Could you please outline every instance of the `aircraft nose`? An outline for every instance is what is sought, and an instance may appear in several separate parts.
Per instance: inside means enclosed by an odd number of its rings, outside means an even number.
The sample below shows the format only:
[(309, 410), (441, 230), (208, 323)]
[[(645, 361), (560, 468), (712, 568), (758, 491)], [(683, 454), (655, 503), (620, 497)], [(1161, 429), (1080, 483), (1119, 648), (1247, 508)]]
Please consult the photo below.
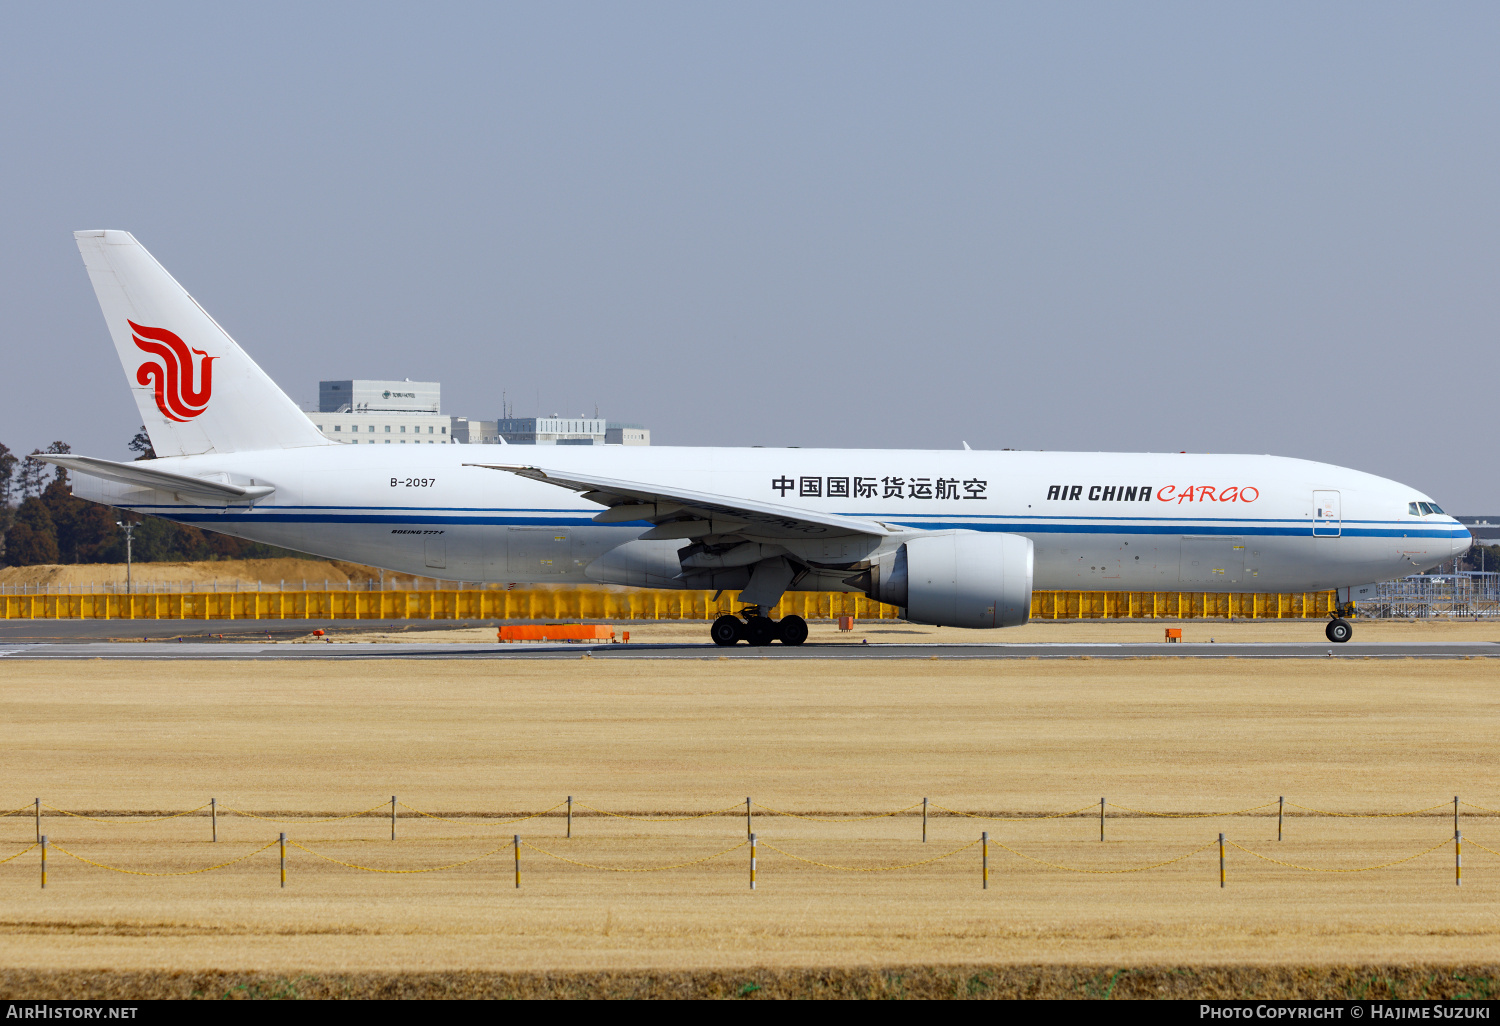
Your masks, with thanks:
[(1452, 556), (1457, 556), (1467, 551), (1473, 545), (1473, 538), (1471, 533), (1466, 528), (1460, 536), (1455, 536), (1451, 542), (1452, 552)]

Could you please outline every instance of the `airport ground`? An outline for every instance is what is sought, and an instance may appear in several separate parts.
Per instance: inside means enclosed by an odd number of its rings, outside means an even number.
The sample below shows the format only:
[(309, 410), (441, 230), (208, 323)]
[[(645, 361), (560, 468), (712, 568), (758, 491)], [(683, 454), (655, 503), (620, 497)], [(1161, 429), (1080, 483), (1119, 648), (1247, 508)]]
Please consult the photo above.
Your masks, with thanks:
[[(287, 889), (279, 888), (274, 848), (218, 872), (176, 877), (132, 877), (51, 854), (47, 890), (40, 890), (35, 850), (0, 868), (0, 994), (34, 997), (87, 980), (95, 992), (198, 992), (497, 993), (796, 993), (1102, 994), (1107, 982), (1125, 993), (1304, 993), (1449, 981), (1433, 993), (1500, 982), (1500, 854), (1500, 786), (1493, 741), (1500, 724), (1500, 667), (1492, 660), (1183, 660), (1116, 661), (630, 662), (80, 662), (0, 661), (4, 810), (32, 801), (83, 813), (180, 811), (208, 800), (289, 823), (223, 814), (216, 845), (203, 814), (158, 822), (108, 815), (103, 823), (49, 813), (42, 823), (55, 844), (95, 861), (143, 872), (183, 872), (247, 853), (287, 830), (295, 841), (332, 858), (380, 869), (419, 869), (493, 853), (462, 868), (410, 876), (361, 872), (292, 849)], [(742, 813), (650, 824), (587, 812), (692, 815), (744, 802), (833, 820), (827, 823), (757, 812), (759, 885), (750, 891)], [(1429, 853), (1370, 873), (1302, 872), (1229, 848), (1227, 888), (1218, 887), (1217, 832), (1255, 852), (1323, 870), (1352, 869)], [(864, 869), (918, 862), (974, 842), (990, 830), (990, 888), (982, 891), (977, 845), (922, 867), (877, 873), (830, 870), (789, 857)], [(396, 793), (404, 804), (395, 843), (382, 813), (325, 824), (311, 820), (379, 805)], [(33, 841), (29, 811), (0, 820), (0, 858)], [(1451, 797), (1464, 797), (1465, 884), (1454, 887)], [(989, 820), (933, 812), (924, 846), (917, 812), (857, 822), (922, 799)], [(720, 858), (664, 873), (605, 873), (549, 857), (638, 870), (730, 850)], [(513, 826), (503, 820), (551, 808), (570, 794), (578, 801), (571, 840), (557, 811)], [(1054, 865), (1117, 871), (1196, 853), (1152, 872), (1073, 873), (1019, 857), (999, 845)], [(1103, 844), (1093, 808), (1059, 819), (1026, 818), (1090, 806), (1105, 794), (1111, 805)], [(1368, 815), (1440, 806), (1421, 815), (1367, 819), (1309, 815), (1296, 806)], [(514, 887), (511, 836), (524, 838), (522, 888)], [(1274, 800), (1294, 802), (1278, 843)], [(1158, 819), (1123, 809), (1210, 816)]]

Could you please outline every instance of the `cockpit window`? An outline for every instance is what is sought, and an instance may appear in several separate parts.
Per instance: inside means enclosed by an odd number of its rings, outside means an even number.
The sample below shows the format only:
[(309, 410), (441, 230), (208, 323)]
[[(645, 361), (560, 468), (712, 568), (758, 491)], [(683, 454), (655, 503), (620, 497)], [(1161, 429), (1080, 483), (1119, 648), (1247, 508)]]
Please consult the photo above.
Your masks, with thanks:
[(1442, 509), (1436, 503), (1426, 503), (1432, 513), (1440, 515), (1446, 515)]
[(1426, 502), (1420, 502), (1418, 504), (1421, 515), (1427, 515), (1432, 514), (1434, 510), (1431, 504)]
[(1410, 502), (1408, 505), (1408, 511), (1409, 515), (1416, 516), (1422, 515), (1417, 502)]

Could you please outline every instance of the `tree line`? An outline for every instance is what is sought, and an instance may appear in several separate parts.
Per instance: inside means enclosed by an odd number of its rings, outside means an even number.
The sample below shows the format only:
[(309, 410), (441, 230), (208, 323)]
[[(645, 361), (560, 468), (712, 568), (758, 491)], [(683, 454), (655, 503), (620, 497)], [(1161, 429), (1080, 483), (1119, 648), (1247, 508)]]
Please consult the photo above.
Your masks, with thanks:
[[(0, 442), (0, 566), (125, 562), (126, 554), (125, 534), (118, 523), (134, 523), (132, 554), (136, 561), (196, 561), (218, 559), (260, 558), (293, 555), (290, 551), (174, 523), (152, 516), (125, 512), (72, 496), (67, 471), (33, 458), (42, 454), (69, 454), (70, 444), (56, 440), (44, 448), (22, 457)], [(138, 461), (156, 458), (144, 426), (128, 444)]]

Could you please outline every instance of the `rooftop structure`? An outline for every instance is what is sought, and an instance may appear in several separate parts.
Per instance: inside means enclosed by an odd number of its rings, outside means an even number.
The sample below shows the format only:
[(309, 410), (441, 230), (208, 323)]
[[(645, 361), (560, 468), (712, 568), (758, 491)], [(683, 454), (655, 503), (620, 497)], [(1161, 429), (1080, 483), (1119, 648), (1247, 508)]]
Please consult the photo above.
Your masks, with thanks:
[(398, 380), (342, 380), (320, 381), (318, 411), (324, 413), (369, 412), (386, 413), (417, 413), (440, 414), (440, 382), (415, 382), (408, 379)]

